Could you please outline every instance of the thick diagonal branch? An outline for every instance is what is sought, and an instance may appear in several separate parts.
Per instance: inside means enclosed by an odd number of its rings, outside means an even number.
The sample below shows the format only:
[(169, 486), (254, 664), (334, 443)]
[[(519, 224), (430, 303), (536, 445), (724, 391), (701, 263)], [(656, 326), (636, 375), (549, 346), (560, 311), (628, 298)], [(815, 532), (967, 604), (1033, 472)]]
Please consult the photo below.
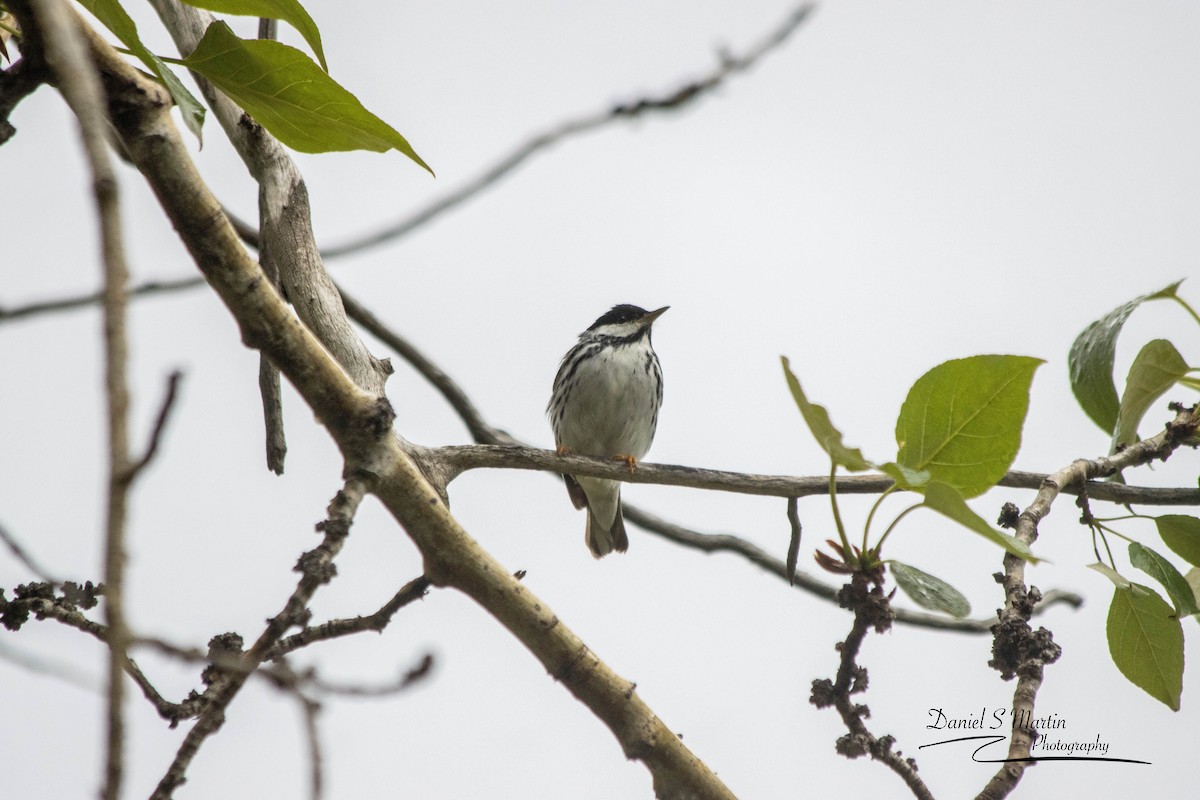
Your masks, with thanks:
[[(115, 129), (130, 157), (148, 181), (202, 273), (228, 307), (248, 344), (263, 351), (297, 389), (341, 450), (350, 474), (370, 476), (371, 490), (414, 540), (425, 560), (425, 574), (433, 585), (451, 586), (467, 594), (514, 634), (556, 678), (614, 733), (628, 758), (641, 760), (650, 771), (660, 798), (733, 798), (728, 789), (638, 697), (632, 684), (614, 673), (546, 606), (480, 547), (457, 522), (392, 430), (392, 412), (383, 396), (368, 392), (346, 373), (305, 326), (300, 323), (243, 248), (225, 214), (198, 175), (167, 112), (170, 104), (162, 90), (126, 65), (103, 41), (93, 35), (93, 51), (108, 94)], [(188, 762), (207, 733), (189, 734), (178, 760)], [(160, 785), (158, 797), (167, 797), (183, 773), (173, 766)], [(286, 248), (275, 253), (285, 258)]]

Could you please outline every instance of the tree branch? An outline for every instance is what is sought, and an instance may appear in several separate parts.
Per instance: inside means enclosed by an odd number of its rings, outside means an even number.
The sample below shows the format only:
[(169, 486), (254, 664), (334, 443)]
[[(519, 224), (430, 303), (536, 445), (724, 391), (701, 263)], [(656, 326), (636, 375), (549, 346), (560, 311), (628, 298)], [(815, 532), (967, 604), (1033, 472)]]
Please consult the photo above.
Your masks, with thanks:
[(656, 96), (645, 97), (560, 123), (528, 139), (473, 179), (416, 213), (392, 223), (374, 233), (357, 237), (346, 243), (323, 250), (326, 256), (335, 257), (356, 252), (403, 237), (489, 188), (532, 157), (566, 140), (607, 126), (620, 120), (638, 118), (653, 112), (668, 112), (681, 110), (722, 86), (729, 77), (749, 70), (762, 58), (783, 44), (814, 13), (815, 5), (806, 3), (791, 11), (782, 22), (742, 55), (723, 54), (717, 66), (707, 75)]
[[(464, 445), (425, 449), (421, 455), (431, 462), (428, 467), (430, 473), (448, 482), (468, 469), (489, 468), (536, 470), (612, 479), (631, 483), (677, 486), (699, 489), (788, 498), (828, 494), (830, 481), (827, 476), (804, 477), (740, 473), (674, 465), (640, 462), (631, 474), (625, 462), (578, 455), (559, 455), (553, 451), (516, 445)], [(1158, 505), (1200, 505), (1200, 489), (1139, 487), (1107, 482), (1088, 482), (1085, 488), (1092, 499), (1124, 504), (1131, 503)], [(837, 477), (836, 492), (850, 494), (878, 494), (892, 485), (894, 480), (884, 475), (852, 475)], [(1042, 485), (1047, 475), (1010, 470), (997, 485), (1012, 488), (1035, 489)], [(1074, 494), (1080, 492), (1081, 486), (1066, 486), (1063, 491)]]
[(320, 641), (324, 641), (366, 631), (382, 632), (399, 609), (425, 596), (431, 584), (427, 578), (420, 576), (404, 585), (386, 604), (372, 615), (330, 620), (317, 626), (307, 626), (297, 633), (282, 639), (266, 653), (264, 660), (276, 660), (295, 650)]
[[(1049, 631), (1041, 627), (1035, 633), (1029, 625), (1031, 610), (1041, 597), (1037, 588), (1025, 586), (1025, 561), (1007, 553), (1003, 561), (1004, 572), (995, 576), (1004, 587), (1005, 603), (994, 627), (993, 658), (989, 663), (1005, 681), (1017, 677), (1013, 700), (1013, 719), (1032, 719), (1037, 693), (1042, 685), (1044, 666), (1057, 660), (1062, 652)], [(1044, 478), (1033, 502), (1020, 514), (1015, 523), (1015, 537), (1030, 546), (1038, 537), (1038, 525), (1050, 512), (1053, 503), (1061, 493), (1077, 493), (1085, 486), (1088, 496), (1094, 496), (1098, 487), (1117, 485), (1092, 482), (1118, 473), (1124, 469), (1166, 459), (1200, 430), (1200, 408), (1199, 404), (1188, 409), (1175, 405), (1176, 416), (1159, 434), (1130, 446), (1117, 454), (1092, 460), (1081, 459)], [(978, 796), (979, 800), (997, 800), (1006, 796), (1017, 786), (1029, 762), (1016, 759), (1029, 759), (1035, 735), (1027, 726), (1013, 725), (1008, 758)]]
[(867, 668), (857, 665), (857, 655), (868, 631), (872, 628), (879, 634), (890, 629), (894, 616), (887, 597), (882, 590), (883, 575), (881, 570), (872, 574), (855, 573), (848, 584), (844, 585), (838, 594), (839, 605), (852, 611), (854, 618), (850, 634), (838, 646), (840, 661), (835, 680), (821, 679), (813, 680), (810, 703), (818, 708), (835, 707), (850, 733), (837, 739), (836, 749), (843, 756), (852, 759), (867, 755), (882, 763), (901, 777), (918, 800), (932, 800), (931, 792), (918, 775), (915, 761), (892, 749), (896, 739), (889, 735), (877, 738), (867, 729), (864, 719), (871, 715), (866, 705), (853, 703), (852, 696), (866, 691), (868, 683)]
[(92, 176), (92, 187), (100, 226), (103, 269), (104, 344), (108, 417), (109, 468), (105, 533), (105, 614), (109, 644), (106, 764), (102, 795), (107, 800), (120, 798), (124, 774), (124, 746), (125, 734), (123, 674), (126, 670), (128, 637), (123, 602), (125, 555), (124, 541), (129, 489), (133, 478), (129, 453), (126, 319), (128, 271), (122, 239), (118, 191), (106, 140), (108, 125), (104, 95), (72, 12), (63, 0), (49, 0), (35, 4), (17, 1), (9, 4), (26, 35), (22, 50), (40, 51), (56, 80), (57, 86), (79, 122), (84, 149)]
[[(259, 206), (263, 247), (273, 254), (284, 287), (298, 315), (362, 390), (380, 397), (391, 367), (376, 359), (350, 329), (337, 292), (326, 273), (312, 231), (307, 190), (301, 174), (283, 146), (207, 80), (193, 73), (193, 77), (224, 131), (259, 186)], [(149, 0), (184, 57), (196, 47), (213, 18), (207, 13), (172, 0)]]
[(320, 545), (301, 556), (294, 569), (302, 574), (297, 586), (281, 611), (271, 619), (252, 647), (242, 655), (235, 670), (222, 669), (207, 693), (208, 699), (198, 720), (183, 741), (173, 761), (151, 796), (156, 800), (172, 797), (175, 788), (183, 782), (186, 771), (204, 741), (222, 726), (226, 709), (250, 676), (263, 662), (288, 629), (307, 622), (309, 602), (320, 586), (330, 581), (336, 573), (333, 561), (340, 551), (347, 536), (355, 513), (367, 489), (366, 481), (357, 477), (351, 477), (330, 503), (326, 520), (316, 527), (325, 534)]
[[(116, 132), (139, 171), (145, 176), (199, 267), (231, 312), (248, 344), (262, 350), (299, 391), (344, 454), (348, 475), (371, 475), (372, 489), (421, 550), (430, 584), (453, 586), (474, 599), (511, 632), (613, 732), (628, 756), (646, 764), (660, 798), (706, 797), (731, 798), (732, 794), (633, 691), (633, 687), (600, 661), (573, 632), (474, 541), (449, 512), (391, 428), (393, 413), (381, 396), (362, 390), (340, 367), (263, 278), (261, 269), (250, 260), (223, 212), (198, 175), (168, 113), (169, 104), (160, 87), (144, 79), (89, 30), (98, 65), (108, 91)], [(219, 725), (216, 709), (225, 698), (219, 693), (189, 734), (154, 796), (164, 798), (171, 794), (203, 740)], [(229, 678), (231, 688), (245, 679)], [(262, 658), (253, 648), (248, 657)]]

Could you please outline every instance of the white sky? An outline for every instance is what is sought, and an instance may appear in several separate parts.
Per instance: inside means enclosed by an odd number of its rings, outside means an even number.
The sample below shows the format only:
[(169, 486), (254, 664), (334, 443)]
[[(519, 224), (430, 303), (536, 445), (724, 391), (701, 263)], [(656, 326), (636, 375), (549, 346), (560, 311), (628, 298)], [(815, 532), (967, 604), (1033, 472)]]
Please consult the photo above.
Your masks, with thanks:
[[(543, 411), (558, 359), (579, 331), (615, 302), (672, 307), (655, 328), (667, 393), (651, 461), (770, 473), (821, 474), (827, 467), (790, 401), (777, 361), (787, 353), (810, 395), (871, 458), (892, 457), (894, 417), (910, 383), (945, 359), (994, 351), (1042, 357), (1018, 469), (1045, 471), (1106, 451), (1107, 441), (1070, 398), (1064, 357), (1085, 324), (1130, 298), (1194, 273), (1200, 238), (1200, 120), (1195, 103), (1200, 9), (1191, 3), (865, 2), (830, 0), (785, 48), (686, 112), (623, 124), (559, 145), (465, 208), (400, 243), (329, 264), (337, 279), (457, 377), (493, 423), (542, 446), (552, 442)], [(561, 483), (531, 472), (467, 474), (451, 486), (453, 509), (470, 531), (604, 658), (741, 798), (905, 793), (882, 766), (836, 757), (837, 715), (807, 705), (811, 679), (832, 676), (850, 617), (731, 556), (702, 557), (632, 528), (630, 553), (595, 563)], [(468, 179), (536, 130), (706, 74), (722, 45), (740, 53), (786, 15), (784, 1), (700, 2), (342, 4), (311, 0), (333, 75), (400, 130), (438, 173), (436, 182), (396, 153), (302, 157), (321, 243), (337, 244), (418, 208)], [(295, 585), (290, 569), (339, 483), (336, 450), (289, 388), (287, 475), (277, 479), (263, 469), (256, 361), (216, 297), (204, 290), (136, 302), (132, 315), (136, 431), (147, 431), (169, 370), (185, 369), (182, 401), (156, 464), (136, 490), (131, 526), (130, 613), (136, 630), (194, 646), (227, 629), (253, 638)], [(417, 691), (384, 702), (328, 701), (322, 720), (329, 797), (651, 797), (648, 773), (504, 630), (461, 595), (438, 590), (399, 614), (385, 634), (317, 647), (296, 659), (344, 682), (384, 682), (433, 651), (436, 671)], [(104, 465), (98, 312), (90, 310), (0, 326), (0, 520), (57, 574), (82, 580), (99, 577)], [(1026, 773), (1023, 795), (1160, 796), (1191, 778), (1197, 713), (1193, 667), (1176, 715), (1124, 680), (1108, 658), (1103, 627), (1110, 590), (1068, 498), (1043, 525), (1033, 584), (1082, 591), (1089, 604), (1044, 616), (1065, 656), (1047, 671), (1037, 710), (1066, 720), (1071, 738), (1108, 741), (1111, 756), (1152, 760), (1153, 766), (1049, 762)], [(0, 150), (5, 186), (0, 304), (11, 306), (98, 286), (95, 228), (75, 134), (59, 97), (42, 90), (12, 116), (20, 133)], [(872, 731), (894, 734), (937, 796), (974, 795), (995, 769), (951, 748), (919, 751), (931, 707), (960, 717), (1010, 705), (1012, 688), (987, 667), (991, 639), (899, 628), (865, 644)], [(91, 796), (101, 776), (102, 697), (0, 660), (0, 751), (7, 795)], [(203, 747), (178, 797), (300, 796), (307, 791), (302, 734), (294, 701), (256, 685), (232, 706), (225, 729)], [(339, 561), (339, 578), (316, 596), (315, 619), (372, 612), (421, 569), (415, 548), (369, 500)], [(999, 604), (1000, 552), (977, 537), (916, 514), (889, 541), (892, 555), (954, 582), (983, 617)], [(701, 531), (738, 533), (783, 557), (787, 533), (783, 502), (636, 485), (625, 499)], [(129, 257), (138, 280), (182, 276), (194, 271), (138, 175), (122, 170)], [(465, 443), (466, 431), (436, 394), (398, 360), (389, 388), (403, 436), (426, 445)], [(136, 695), (130, 702), (130, 797), (145, 796), (168, 765), (186, 727), (171, 732)], [(78, 633), (44, 622), (0, 638), (1, 648), (64, 664), (99, 681), (104, 653)], [(1195, 364), (1200, 337), (1178, 308), (1159, 303), (1134, 315), (1117, 363), (1120, 376), (1144, 340), (1166, 336)], [(197, 160), (221, 198), (247, 218), (257, 206), (252, 185), (213, 122)], [(196, 671), (144, 654), (143, 666), (169, 698), (197, 687)], [(807, 533), (800, 566), (832, 531), (825, 501), (801, 503)], [(1130, 482), (1194, 486), (1194, 452)], [(1002, 489), (972, 503), (988, 519), (1007, 499), (1025, 507), (1033, 494)], [(3, 552), (0, 584), (10, 590), (31, 576)], [(167, 41), (142, 8), (142, 33), (163, 52)], [(1122, 530), (1156, 547), (1151, 525), (1126, 523)], [(848, 525), (861, 531), (864, 505), (846, 500)], [(1188, 281), (1182, 293), (1200, 306), (1200, 284)], [(1191, 662), (1200, 629), (1185, 624)]]

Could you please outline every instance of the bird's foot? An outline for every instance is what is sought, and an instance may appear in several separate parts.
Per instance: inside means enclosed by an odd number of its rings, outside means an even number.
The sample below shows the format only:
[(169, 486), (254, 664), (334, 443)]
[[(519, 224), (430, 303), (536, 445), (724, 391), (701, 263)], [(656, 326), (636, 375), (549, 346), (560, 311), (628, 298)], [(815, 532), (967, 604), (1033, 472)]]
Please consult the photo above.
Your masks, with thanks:
[(614, 460), (619, 460), (625, 462), (631, 475), (634, 474), (637, 463), (637, 459), (635, 456), (624, 454), (620, 454), (613, 456)]

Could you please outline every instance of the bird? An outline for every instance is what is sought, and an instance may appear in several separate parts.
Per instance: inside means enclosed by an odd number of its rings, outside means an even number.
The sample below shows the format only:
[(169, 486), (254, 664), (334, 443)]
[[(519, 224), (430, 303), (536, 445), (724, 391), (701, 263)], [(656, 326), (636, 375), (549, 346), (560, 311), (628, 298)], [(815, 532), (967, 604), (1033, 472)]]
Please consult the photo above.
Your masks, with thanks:
[[(663, 395), (663, 382), (660, 364), (651, 342), (652, 325), (669, 307), (648, 311), (635, 305), (622, 304), (613, 306), (582, 333), (560, 362), (547, 409), (559, 454), (575, 454), (625, 460), (632, 472), (638, 460), (644, 457), (653, 442)], [(563, 475), (574, 508), (587, 510), (585, 542), (596, 559), (615, 551), (624, 553), (629, 546), (620, 501), (621, 481)]]

